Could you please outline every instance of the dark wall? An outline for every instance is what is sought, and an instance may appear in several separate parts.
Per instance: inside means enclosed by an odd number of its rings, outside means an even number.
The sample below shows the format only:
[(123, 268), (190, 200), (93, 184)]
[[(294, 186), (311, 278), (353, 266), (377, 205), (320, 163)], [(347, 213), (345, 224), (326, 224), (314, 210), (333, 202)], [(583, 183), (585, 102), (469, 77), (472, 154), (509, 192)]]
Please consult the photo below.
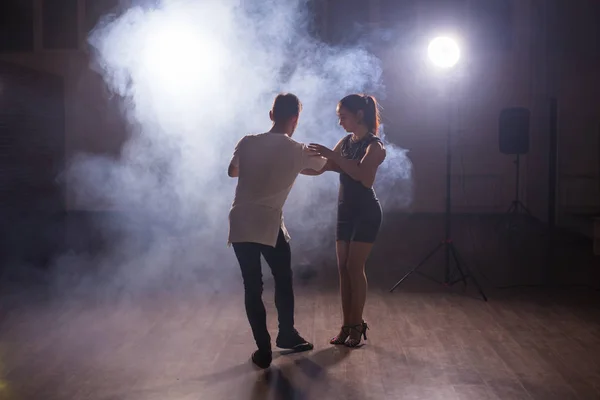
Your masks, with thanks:
[(63, 82), (61, 77), (38, 71), (32, 70), (0, 61), (0, 218), (2, 222), (0, 226), (0, 259), (3, 263), (28, 262), (37, 264), (47, 258), (55, 247), (61, 243), (63, 236), (58, 222), (65, 210), (64, 196), (59, 177), (64, 167), (65, 128)]

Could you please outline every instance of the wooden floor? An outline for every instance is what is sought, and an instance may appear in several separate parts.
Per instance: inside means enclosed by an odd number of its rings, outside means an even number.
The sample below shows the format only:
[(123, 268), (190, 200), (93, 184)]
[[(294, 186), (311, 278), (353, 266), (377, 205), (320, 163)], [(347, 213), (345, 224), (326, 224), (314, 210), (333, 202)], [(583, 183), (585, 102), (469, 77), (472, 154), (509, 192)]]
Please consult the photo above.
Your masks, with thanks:
[[(314, 351), (298, 354), (281, 354), (277, 349), (272, 367), (266, 371), (255, 370), (248, 358), (255, 348), (243, 307), (242, 287), (237, 269), (210, 274), (192, 290), (174, 290), (96, 302), (66, 297), (45, 298), (42, 291), (15, 290), (2, 294), (0, 336), (0, 399), (89, 400), (288, 399), (473, 399), (477, 400), (494, 399), (600, 399), (600, 293), (584, 288), (496, 290), (479, 275), (490, 301), (479, 300), (471, 282), (465, 296), (458, 290), (449, 291), (414, 275), (391, 294), (388, 290), (406, 268), (401, 261), (411, 264), (425, 253), (427, 242), (418, 251), (408, 252), (408, 239), (402, 244), (378, 247), (369, 266), (370, 290), (365, 312), (370, 328), (365, 346), (355, 349), (328, 345), (328, 339), (339, 329), (339, 303), (335, 267), (328, 261), (315, 270), (296, 265), (296, 324), (301, 334), (314, 342)], [(266, 278), (264, 296), (273, 338), (277, 334), (272, 279)], [(467, 256), (472, 261), (485, 246), (478, 242)], [(502, 276), (489, 265), (479, 265), (491, 278)], [(517, 265), (504, 262), (504, 273)], [(402, 257), (391, 260), (394, 251)]]
[[(372, 287), (365, 313), (371, 327), (366, 344), (357, 350), (326, 343), (338, 326), (338, 298), (336, 292), (315, 282), (297, 287), (297, 326), (302, 334), (314, 341), (315, 349), (307, 353), (283, 355), (276, 351), (274, 363), (267, 372), (255, 370), (248, 359), (254, 346), (242, 305), (242, 296), (233, 290), (217, 293), (207, 291), (196, 295), (166, 296), (98, 305), (74, 303), (33, 306), (6, 314), (1, 335), (2, 353), (0, 399), (97, 399), (101, 400), (208, 399), (568, 399), (600, 399), (600, 318), (597, 311), (578, 304), (586, 294), (556, 293), (551, 297), (541, 293), (498, 295), (488, 302), (457, 294), (417, 292), (401, 289), (393, 293)], [(271, 285), (267, 283), (265, 295), (272, 335), (277, 335)]]

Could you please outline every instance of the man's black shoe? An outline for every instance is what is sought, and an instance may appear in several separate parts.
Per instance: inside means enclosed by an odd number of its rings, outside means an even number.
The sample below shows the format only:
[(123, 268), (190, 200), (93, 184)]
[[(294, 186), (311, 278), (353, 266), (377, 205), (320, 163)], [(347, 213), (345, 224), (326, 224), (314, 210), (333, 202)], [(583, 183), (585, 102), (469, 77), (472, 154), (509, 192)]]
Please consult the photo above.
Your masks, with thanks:
[(252, 355), (252, 362), (259, 367), (263, 369), (265, 369), (269, 367), (272, 361), (272, 352), (270, 351), (266, 351), (256, 350)]
[(300, 336), (298, 332), (294, 330), (293, 332), (286, 334), (279, 334), (276, 340), (277, 347), (284, 349), (290, 349), (296, 352), (299, 352), (311, 350), (314, 348), (313, 344), (309, 342)]

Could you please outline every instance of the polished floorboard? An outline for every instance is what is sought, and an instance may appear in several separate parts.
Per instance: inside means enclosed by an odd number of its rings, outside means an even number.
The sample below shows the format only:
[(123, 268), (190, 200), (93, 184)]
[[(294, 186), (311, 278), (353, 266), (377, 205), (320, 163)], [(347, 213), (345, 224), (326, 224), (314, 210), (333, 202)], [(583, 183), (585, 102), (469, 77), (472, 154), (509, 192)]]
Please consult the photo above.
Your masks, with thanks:
[[(465, 294), (459, 288), (445, 289), (415, 274), (390, 294), (390, 286), (429, 249), (431, 235), (416, 229), (397, 243), (383, 244), (375, 250), (368, 268), (370, 289), (364, 315), (370, 327), (365, 344), (357, 349), (328, 345), (328, 339), (339, 330), (340, 314), (335, 267), (328, 259), (318, 266), (295, 265), (296, 325), (301, 334), (315, 343), (314, 351), (288, 355), (275, 348), (273, 365), (266, 371), (255, 369), (249, 360), (254, 345), (243, 306), (242, 284), (235, 265), (205, 274), (202, 280), (183, 289), (109, 298), (50, 296), (32, 286), (20, 289), (13, 285), (2, 293), (0, 307), (0, 399), (84, 400), (299, 399), (419, 399), (436, 400), (600, 399), (600, 294), (590, 288), (574, 287), (497, 289), (478, 273), (476, 274), (490, 301), (481, 301), (471, 281)], [(477, 226), (469, 244), (467, 234), (460, 242), (472, 245), (464, 256), (490, 279), (533, 279), (537, 267), (525, 268), (509, 260), (509, 250), (493, 251), (491, 235), (477, 234)], [(592, 270), (574, 271), (583, 262), (564, 250), (554, 256), (567, 263), (565, 268), (555, 268), (553, 275), (590, 276)], [(272, 338), (278, 333), (272, 281), (265, 266), (265, 301)], [(537, 256), (519, 257), (523, 263), (532, 263)]]

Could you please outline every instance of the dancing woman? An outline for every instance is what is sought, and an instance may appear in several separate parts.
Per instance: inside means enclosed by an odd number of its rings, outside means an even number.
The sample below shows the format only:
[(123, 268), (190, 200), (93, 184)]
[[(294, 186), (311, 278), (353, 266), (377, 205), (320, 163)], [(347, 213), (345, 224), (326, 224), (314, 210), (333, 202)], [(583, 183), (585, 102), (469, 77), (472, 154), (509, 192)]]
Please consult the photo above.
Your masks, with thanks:
[(340, 178), (336, 235), (336, 251), (339, 272), (343, 322), (340, 332), (330, 340), (330, 344), (344, 344), (349, 347), (357, 347), (361, 342), (362, 336), (366, 340), (367, 323), (363, 319), (363, 313), (367, 292), (367, 280), (365, 272), (365, 264), (379, 231), (382, 220), (382, 209), (373, 187), (378, 168), (386, 157), (386, 151), (378, 135), (380, 116), (375, 97), (367, 95), (352, 94), (342, 98), (337, 107), (339, 124), (349, 133), (337, 143), (333, 150), (318, 144), (310, 144), (309, 149), (328, 160), (325, 166), (316, 174), (329, 170), (339, 172)]

